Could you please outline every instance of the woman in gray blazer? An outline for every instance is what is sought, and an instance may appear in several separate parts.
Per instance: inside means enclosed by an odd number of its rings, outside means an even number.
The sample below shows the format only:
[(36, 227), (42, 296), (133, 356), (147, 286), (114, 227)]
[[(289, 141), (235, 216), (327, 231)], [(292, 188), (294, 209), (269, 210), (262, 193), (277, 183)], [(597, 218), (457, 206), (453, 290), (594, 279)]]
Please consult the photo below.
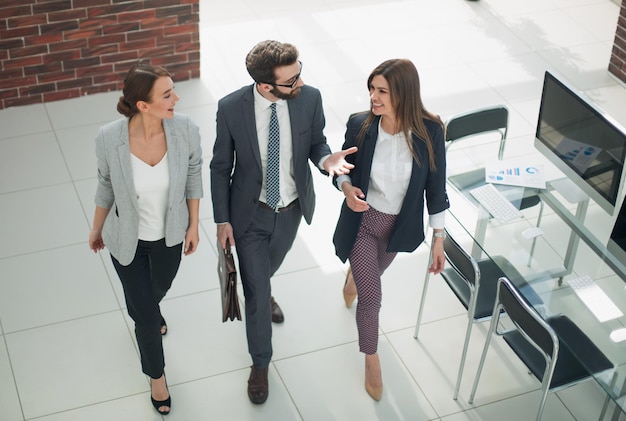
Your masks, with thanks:
[(98, 172), (98, 182), (95, 199), (96, 206), (92, 229), (89, 235), (89, 247), (95, 252), (107, 247), (123, 287), (129, 315), (134, 321), (143, 372), (151, 378), (151, 402), (160, 415), (170, 413), (171, 401), (165, 380), (162, 338), (167, 332), (167, 326), (161, 314), (159, 304), (170, 287), (179, 267), (182, 253), (189, 255), (196, 250), (199, 239), (198, 227), (199, 201), (203, 194), (201, 174), (202, 158), (199, 129), (186, 115), (174, 114), (174, 108), (179, 98), (174, 91), (171, 76), (163, 67), (139, 64), (131, 69), (124, 80), (123, 94), (116, 107), (125, 117), (101, 127), (96, 138), (96, 152)]

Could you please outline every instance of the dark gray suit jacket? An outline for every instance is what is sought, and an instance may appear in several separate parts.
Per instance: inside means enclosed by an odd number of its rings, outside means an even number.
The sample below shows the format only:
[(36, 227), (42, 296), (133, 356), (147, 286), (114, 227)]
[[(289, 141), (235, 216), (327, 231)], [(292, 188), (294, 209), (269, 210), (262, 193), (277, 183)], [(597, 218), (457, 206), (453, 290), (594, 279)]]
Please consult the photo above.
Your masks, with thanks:
[[(226, 96), (218, 102), (217, 119), (217, 134), (210, 165), (211, 177), (211, 189), (215, 223), (230, 222), (236, 238), (245, 232), (251, 221), (258, 204), (263, 178), (254, 111), (254, 85), (248, 85)], [(332, 153), (323, 134), (325, 123), (320, 92), (316, 89), (305, 84), (296, 98), (288, 100), (293, 150), (293, 167), (300, 206), (307, 223), (311, 223), (315, 206), (315, 194), (308, 159), (317, 167), (321, 158)]]

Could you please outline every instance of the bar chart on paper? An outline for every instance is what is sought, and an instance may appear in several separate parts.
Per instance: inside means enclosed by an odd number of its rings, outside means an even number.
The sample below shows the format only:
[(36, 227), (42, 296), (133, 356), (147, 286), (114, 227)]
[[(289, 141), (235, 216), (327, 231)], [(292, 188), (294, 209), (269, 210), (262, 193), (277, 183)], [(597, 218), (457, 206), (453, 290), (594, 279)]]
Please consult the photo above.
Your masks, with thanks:
[(543, 189), (546, 187), (545, 176), (542, 164), (516, 159), (512, 160), (501, 160), (488, 162), (485, 171), (485, 181), (491, 183), (528, 187)]

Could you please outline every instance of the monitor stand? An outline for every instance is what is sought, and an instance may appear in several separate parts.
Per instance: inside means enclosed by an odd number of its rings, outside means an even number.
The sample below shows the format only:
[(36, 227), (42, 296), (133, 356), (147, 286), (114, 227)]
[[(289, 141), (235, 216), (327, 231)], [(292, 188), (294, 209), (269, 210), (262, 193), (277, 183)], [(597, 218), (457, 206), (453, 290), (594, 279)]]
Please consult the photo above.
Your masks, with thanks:
[[(583, 227), (589, 203), (589, 197), (573, 181), (568, 178), (562, 178), (549, 182), (549, 189), (557, 192), (571, 204), (577, 204), (575, 215), (571, 214), (552, 194), (550, 191), (540, 194), (543, 200), (547, 203), (564, 218), (570, 227)], [(582, 235), (573, 229), (569, 237), (567, 249), (564, 259), (564, 264), (567, 273), (572, 273), (574, 262), (576, 255), (579, 241)], [(559, 287), (563, 281), (563, 277), (559, 277), (558, 283)]]

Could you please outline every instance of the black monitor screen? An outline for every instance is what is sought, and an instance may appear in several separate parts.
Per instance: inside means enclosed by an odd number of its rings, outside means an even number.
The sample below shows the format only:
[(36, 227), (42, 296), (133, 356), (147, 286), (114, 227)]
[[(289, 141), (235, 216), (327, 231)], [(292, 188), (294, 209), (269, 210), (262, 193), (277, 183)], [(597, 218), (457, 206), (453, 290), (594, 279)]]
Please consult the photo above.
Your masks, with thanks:
[(621, 128), (588, 102), (546, 71), (536, 132), (536, 139), (553, 155), (548, 157), (589, 195), (611, 214), (617, 201), (626, 150), (626, 135)]
[[(622, 205), (617, 217), (609, 239), (607, 245), (607, 251), (623, 263), (626, 263), (626, 199), (622, 204)], [(622, 278), (626, 283), (626, 278), (622, 277)]]
[[(610, 236), (610, 240), (614, 243), (613, 245), (609, 244), (609, 250), (611, 250), (615, 253), (614, 249), (620, 249), (622, 253), (626, 253), (626, 201), (624, 201), (621, 208)], [(614, 247), (613, 251), (611, 247)]]

